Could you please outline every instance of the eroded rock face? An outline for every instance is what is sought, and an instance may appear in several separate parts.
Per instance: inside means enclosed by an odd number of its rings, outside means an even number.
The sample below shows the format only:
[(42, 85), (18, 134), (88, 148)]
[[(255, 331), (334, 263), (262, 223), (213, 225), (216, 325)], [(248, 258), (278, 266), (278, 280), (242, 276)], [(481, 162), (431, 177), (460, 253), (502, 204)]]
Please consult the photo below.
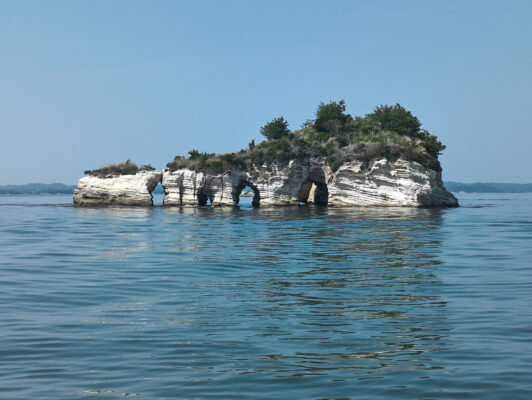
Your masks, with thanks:
[(184, 169), (173, 172), (167, 170), (163, 172), (162, 182), (166, 194), (164, 200), (164, 205), (238, 205), (241, 190), (248, 185), (254, 192), (253, 204), (257, 206), (276, 206), (297, 205), (303, 203), (314, 203), (318, 205), (347, 206), (457, 206), (458, 202), (454, 196), (443, 187), (440, 173), (422, 166), (416, 162), (401, 160), (391, 162), (383, 158), (370, 164), (369, 168), (362, 169), (362, 162), (351, 162), (343, 165), (334, 173), (323, 160), (315, 160), (308, 162), (294, 161), (284, 164), (274, 163), (255, 168), (251, 171), (232, 170), (224, 174), (204, 174)]
[[(211, 204), (217, 206), (238, 204), (242, 190), (247, 186), (253, 190), (254, 194), (252, 204), (256, 206), (274, 206), (297, 205), (308, 198), (308, 190), (305, 197), (301, 194), (302, 184), (308, 177), (312, 168), (312, 164), (293, 161), (285, 165), (273, 164), (256, 168), (249, 172), (237, 170), (232, 170), (222, 174), (206, 174), (183, 169), (172, 172), (167, 170), (163, 171), (162, 184), (166, 193), (163, 201), (163, 205), (202, 205)], [(317, 174), (321, 173), (325, 177), (320, 169)]]
[(134, 175), (124, 175), (101, 178), (93, 176), (87, 176), (78, 180), (78, 188), (74, 193), (74, 205), (81, 206), (118, 205), (149, 206), (153, 205), (152, 197), (151, 193), (160, 181), (162, 176), (162, 171), (142, 171)]
[(296, 205), (307, 203), (326, 206), (458, 206), (457, 199), (444, 188), (440, 173), (422, 166), (417, 162), (401, 160), (391, 161), (384, 159), (374, 161), (365, 169), (359, 160), (344, 164), (334, 173), (323, 159), (315, 159), (308, 161), (292, 161), (285, 163), (273, 163), (254, 168), (250, 171), (232, 170), (222, 174), (206, 174), (185, 169), (174, 171), (143, 171), (133, 175), (125, 175), (103, 178), (88, 176), (79, 180), (73, 203), (78, 206), (106, 205), (111, 204), (152, 206), (152, 190), (161, 181), (165, 191), (163, 205), (168, 206), (199, 205), (232, 206), (238, 204), (242, 190), (247, 186), (254, 190), (253, 205), (262, 207)]
[(162, 183), (165, 193), (163, 205), (205, 205), (210, 204), (218, 206), (227, 205), (234, 205), (233, 193), (233, 188), (237, 183), (231, 173), (215, 175), (192, 171), (187, 169), (183, 169), (172, 172), (165, 170), (162, 174)]
[(342, 165), (336, 173), (330, 177), (328, 182), (329, 194), (329, 204), (337, 206), (415, 206), (445, 206), (449, 207), (458, 206), (457, 198), (444, 188), (440, 173), (424, 167), (416, 162), (401, 160), (390, 162), (384, 158), (373, 162), (367, 170), (363, 170), (361, 161)]

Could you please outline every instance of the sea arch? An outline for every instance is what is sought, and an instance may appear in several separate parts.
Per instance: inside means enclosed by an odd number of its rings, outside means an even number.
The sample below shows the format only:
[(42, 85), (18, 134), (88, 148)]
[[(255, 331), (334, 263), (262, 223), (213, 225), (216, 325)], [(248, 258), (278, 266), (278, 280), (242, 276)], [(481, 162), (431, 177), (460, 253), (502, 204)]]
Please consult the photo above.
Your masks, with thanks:
[(237, 186), (233, 189), (232, 193), (233, 201), (235, 206), (239, 204), (240, 200), (240, 196), (245, 187), (249, 187), (253, 192), (252, 207), (260, 207), (260, 192), (257, 186), (247, 180), (240, 180)]
[(328, 189), (324, 172), (320, 170), (318, 171), (311, 171), (307, 177), (302, 183), (299, 190), (298, 195), (298, 202), (306, 204), (313, 203), (319, 206), (328, 206)]

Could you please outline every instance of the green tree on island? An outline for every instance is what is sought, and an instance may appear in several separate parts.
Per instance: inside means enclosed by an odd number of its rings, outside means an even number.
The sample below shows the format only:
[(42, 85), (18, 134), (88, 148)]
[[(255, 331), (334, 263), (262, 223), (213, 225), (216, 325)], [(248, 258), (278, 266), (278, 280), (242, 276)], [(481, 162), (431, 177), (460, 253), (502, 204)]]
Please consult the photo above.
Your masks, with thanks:
[(340, 100), (339, 102), (331, 102), (327, 104), (321, 103), (319, 105), (316, 112), (316, 118), (313, 125), (314, 129), (318, 132), (337, 132), (343, 128), (347, 122), (351, 121), (352, 119), (351, 115), (345, 113), (346, 108), (344, 100)]
[(401, 135), (415, 137), (419, 133), (421, 125), (420, 121), (409, 111), (400, 105), (397, 102), (394, 106), (386, 105), (382, 105), (374, 109), (373, 113), (367, 114), (366, 118), (380, 125), (384, 130), (388, 131), (395, 132)]
[(288, 128), (288, 123), (282, 116), (274, 119), (263, 126), (260, 130), (261, 134), (269, 140), (280, 139), (284, 137), (288, 137), (290, 135), (290, 131)]

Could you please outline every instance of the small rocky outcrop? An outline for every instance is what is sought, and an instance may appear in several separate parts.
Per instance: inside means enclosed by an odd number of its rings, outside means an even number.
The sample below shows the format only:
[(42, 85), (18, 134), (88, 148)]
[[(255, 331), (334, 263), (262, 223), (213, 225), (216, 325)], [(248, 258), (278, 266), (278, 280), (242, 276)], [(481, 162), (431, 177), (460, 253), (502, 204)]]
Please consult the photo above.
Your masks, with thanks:
[(144, 170), (131, 175), (86, 176), (78, 181), (78, 189), (74, 191), (74, 206), (123, 205), (146, 206), (153, 206), (152, 196), (152, 192), (161, 179), (162, 171), (152, 171)]

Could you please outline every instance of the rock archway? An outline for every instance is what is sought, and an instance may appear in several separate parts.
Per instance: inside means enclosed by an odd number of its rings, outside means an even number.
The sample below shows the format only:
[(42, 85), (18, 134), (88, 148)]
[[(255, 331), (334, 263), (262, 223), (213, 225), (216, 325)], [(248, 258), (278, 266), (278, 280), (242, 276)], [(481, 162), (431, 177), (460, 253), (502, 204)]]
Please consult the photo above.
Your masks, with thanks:
[(209, 203), (211, 206), (213, 202), (213, 195), (212, 190), (204, 188), (200, 188), (197, 192), (197, 201), (198, 205), (203, 206), (205, 206)]
[(252, 207), (260, 207), (260, 193), (257, 187), (253, 184), (248, 181), (242, 179), (238, 184), (233, 190), (232, 194), (234, 205), (238, 205), (240, 201), (240, 196), (245, 187), (249, 187), (253, 192)]
[(307, 204), (309, 203), (313, 203), (320, 206), (328, 206), (328, 189), (326, 184), (321, 182), (314, 182), (308, 179), (302, 183), (299, 193), (298, 198), (299, 202)]
[(150, 192), (152, 203), (155, 206), (159, 206), (163, 205), (163, 195), (165, 194), (164, 189), (161, 183), (161, 181), (159, 181), (156, 186), (148, 188)]
[(306, 204), (313, 203), (319, 206), (328, 206), (328, 190), (327, 185), (323, 171), (311, 171), (308, 177), (302, 182), (298, 195), (298, 202)]

